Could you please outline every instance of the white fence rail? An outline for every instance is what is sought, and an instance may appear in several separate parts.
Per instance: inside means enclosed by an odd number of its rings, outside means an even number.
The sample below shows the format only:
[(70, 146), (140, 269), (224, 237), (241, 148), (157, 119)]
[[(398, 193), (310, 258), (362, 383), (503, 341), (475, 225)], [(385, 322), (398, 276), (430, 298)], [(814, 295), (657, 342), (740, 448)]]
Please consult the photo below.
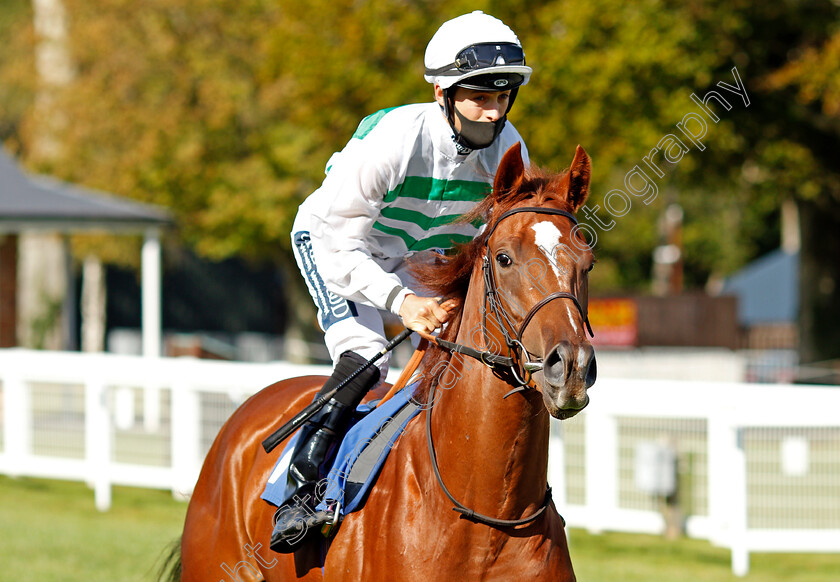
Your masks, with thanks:
[(323, 366), (300, 366), (282, 363), (250, 364), (180, 358), (163, 358), (8, 349), (0, 351), (0, 382), (2, 386), (2, 446), (0, 456), (0, 472), (14, 476), (22, 475), (87, 481), (95, 489), (96, 507), (105, 510), (111, 505), (110, 491), (113, 484), (169, 489), (183, 497), (191, 492), (204, 457), (220, 427), (237, 406), (259, 389), (283, 378), (312, 374), (329, 374), (331, 369)]
[[(707, 539), (732, 550), (732, 572), (743, 576), (749, 569), (749, 552), (840, 552), (840, 387), (811, 387), (783, 385), (616, 379), (600, 379), (591, 392), (592, 404), (578, 417), (554, 426), (555, 441), (550, 478), (567, 497), (554, 499), (570, 525), (595, 531), (608, 530), (660, 533), (666, 529), (666, 511), (681, 512), (688, 536)], [(664, 508), (663, 495), (639, 490), (646, 473), (663, 469), (645, 462), (645, 453), (653, 448), (668, 452), (673, 463), (675, 507)]]
[[(840, 552), (840, 387), (819, 387), (601, 378), (591, 392), (592, 402), (585, 412), (568, 421), (553, 423), (550, 474), (556, 505), (570, 525), (595, 532), (610, 530), (661, 534), (673, 522), (684, 525), (687, 534), (731, 549), (733, 571), (740, 576), (749, 570), (749, 552)], [(329, 373), (329, 368), (278, 363), (260, 364), (8, 349), (0, 351), (0, 405), (2, 409), (0, 473), (87, 481), (93, 488), (98, 509), (110, 507), (112, 484), (168, 489), (178, 496), (189, 496), (204, 457), (221, 425), (239, 404), (261, 387), (287, 377)]]

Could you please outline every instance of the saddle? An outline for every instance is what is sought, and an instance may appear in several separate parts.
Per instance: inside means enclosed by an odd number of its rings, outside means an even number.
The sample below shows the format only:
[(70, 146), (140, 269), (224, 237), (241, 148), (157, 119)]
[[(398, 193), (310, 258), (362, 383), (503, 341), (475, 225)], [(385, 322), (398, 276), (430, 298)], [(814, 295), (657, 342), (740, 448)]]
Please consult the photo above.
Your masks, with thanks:
[[(422, 406), (410, 398), (417, 384), (412, 384), (397, 392), (379, 407), (379, 400), (361, 404), (357, 407), (348, 430), (337, 452), (327, 475), (316, 486), (317, 510), (329, 509), (335, 512), (331, 534), (345, 516), (361, 508), (380, 471), (390, 451), (411, 420), (419, 414)], [(289, 440), (267, 481), (261, 498), (271, 504), (279, 507), (286, 503), (296, 503), (290, 496), (294, 492), (288, 485), (287, 472), (299, 433), (295, 433)]]

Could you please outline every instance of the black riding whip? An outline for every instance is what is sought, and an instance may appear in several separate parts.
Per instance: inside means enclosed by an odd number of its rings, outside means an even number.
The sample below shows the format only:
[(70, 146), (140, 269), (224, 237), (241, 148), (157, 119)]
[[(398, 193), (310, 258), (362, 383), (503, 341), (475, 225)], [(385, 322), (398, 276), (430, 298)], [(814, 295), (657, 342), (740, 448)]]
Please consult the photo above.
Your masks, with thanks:
[(288, 437), (317, 412), (337, 393), (353, 379), (410, 336), (413, 330), (405, 329), (391, 340), (382, 350), (352, 373), (337, 386), (320, 396), (262, 442), (263, 449), (269, 454), (277, 445)]

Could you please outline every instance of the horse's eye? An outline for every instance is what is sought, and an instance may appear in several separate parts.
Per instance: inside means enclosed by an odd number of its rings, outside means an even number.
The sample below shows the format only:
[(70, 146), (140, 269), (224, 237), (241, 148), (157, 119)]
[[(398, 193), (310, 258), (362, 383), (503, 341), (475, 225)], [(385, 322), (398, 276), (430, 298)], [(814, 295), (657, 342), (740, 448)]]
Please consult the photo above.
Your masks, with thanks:
[(511, 258), (507, 254), (503, 253), (499, 253), (496, 257), (497, 263), (502, 267), (507, 267), (511, 266), (513, 262)]
[(594, 263), (593, 263), (587, 268), (586, 272), (588, 273), (592, 271), (594, 267)]

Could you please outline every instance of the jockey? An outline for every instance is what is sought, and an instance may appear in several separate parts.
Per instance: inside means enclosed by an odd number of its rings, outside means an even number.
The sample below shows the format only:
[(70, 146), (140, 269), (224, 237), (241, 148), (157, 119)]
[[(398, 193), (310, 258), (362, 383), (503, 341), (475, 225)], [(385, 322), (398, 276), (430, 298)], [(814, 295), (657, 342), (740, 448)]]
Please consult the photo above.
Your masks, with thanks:
[[(408, 274), (406, 260), (418, 251), (450, 249), (455, 243), (468, 242), (480, 232), (477, 225), (455, 221), (489, 193), (493, 178), (504, 152), (522, 138), (506, 117), (521, 85), (527, 84), (532, 70), (526, 63), (518, 36), (503, 22), (478, 10), (444, 23), (429, 41), (424, 58), (426, 81), (433, 84), (435, 101), (382, 110), (364, 119), (345, 148), (328, 161), (324, 183), (301, 204), (291, 233), (296, 259), (317, 308), (325, 342), (336, 367), (318, 395), (335, 387), (387, 345), (380, 311), (387, 310), (399, 316), (406, 327), (418, 331), (434, 332), (447, 320), (448, 313)], [(293, 552), (302, 540), (301, 527), (314, 531), (332, 520), (332, 512), (316, 511), (315, 489), (357, 403), (388, 371), (385, 357), (377, 367), (371, 366), (355, 378), (302, 426), (288, 470), (290, 501), (278, 508), (270, 546), (277, 552)], [(523, 158), (527, 164), (527, 149), (522, 145)]]

